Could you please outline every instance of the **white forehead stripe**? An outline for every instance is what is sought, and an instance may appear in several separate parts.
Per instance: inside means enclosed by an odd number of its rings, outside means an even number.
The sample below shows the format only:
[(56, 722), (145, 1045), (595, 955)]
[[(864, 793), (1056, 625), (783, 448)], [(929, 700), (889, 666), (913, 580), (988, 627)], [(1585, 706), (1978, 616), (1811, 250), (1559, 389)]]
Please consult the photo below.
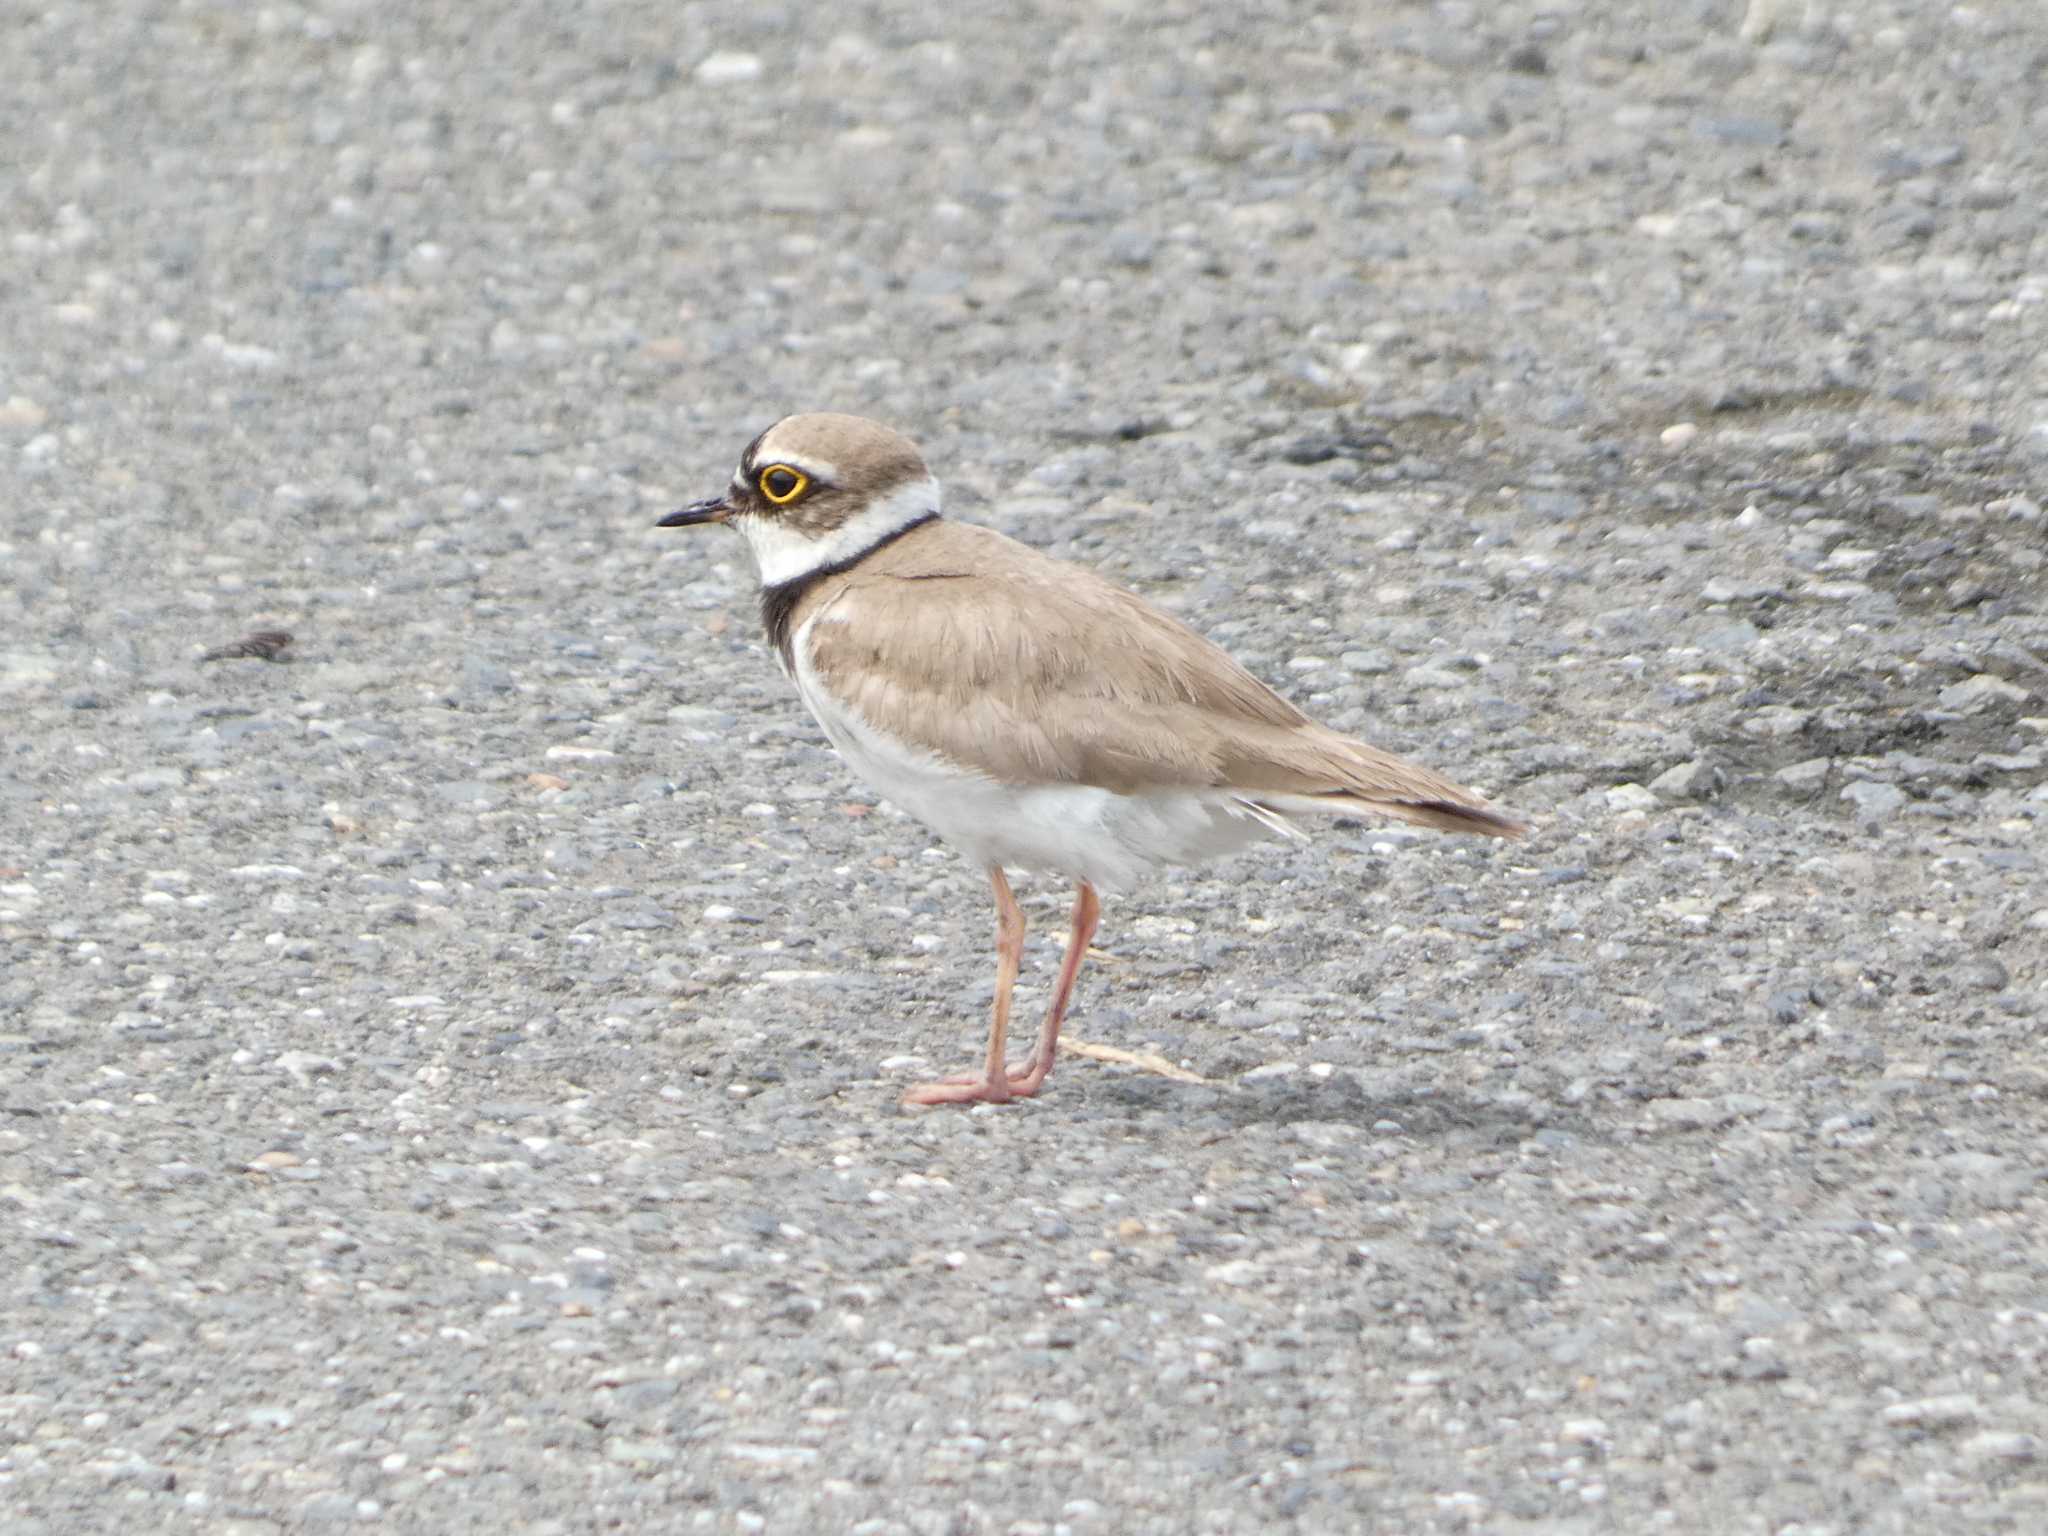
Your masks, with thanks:
[(802, 473), (815, 481), (828, 484), (836, 482), (838, 472), (835, 464), (811, 456), (775, 452), (765, 441), (755, 456), (755, 473), (774, 465), (785, 465)]

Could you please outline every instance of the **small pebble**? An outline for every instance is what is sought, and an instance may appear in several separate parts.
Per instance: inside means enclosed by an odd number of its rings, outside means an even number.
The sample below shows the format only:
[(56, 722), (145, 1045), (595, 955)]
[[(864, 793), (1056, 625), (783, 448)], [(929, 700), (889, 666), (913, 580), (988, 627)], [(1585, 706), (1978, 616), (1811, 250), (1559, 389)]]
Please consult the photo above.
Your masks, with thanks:
[(1639, 784), (1626, 783), (1606, 790), (1605, 797), (1608, 806), (1618, 812), (1647, 812), (1658, 808), (1660, 804), (1658, 796)]
[(693, 73), (695, 79), (700, 83), (708, 85), (723, 85), (749, 82), (759, 79), (765, 70), (761, 57), (751, 53), (718, 51), (711, 54), (699, 63)]
[(1894, 786), (1877, 782), (1861, 781), (1845, 786), (1838, 798), (1853, 805), (1863, 817), (1873, 820), (1886, 819), (1894, 815), (1906, 804), (1908, 797)]
[(1943, 708), (1955, 710), (1966, 715), (1980, 714), (2002, 702), (2019, 704), (2030, 701), (2034, 696), (2030, 691), (1986, 672), (1940, 690), (1939, 701)]
[(1949, 1394), (1906, 1401), (1886, 1406), (1880, 1416), (1887, 1426), (1938, 1429), (1953, 1428), (1977, 1422), (1983, 1413), (1976, 1397), (1966, 1394)]
[(1813, 789), (1819, 787), (1827, 778), (1833, 767), (1832, 759), (1823, 757), (1803, 760), (1778, 771), (1774, 776), (1780, 783), (1795, 789)]
[(1666, 800), (1686, 800), (1699, 798), (1711, 791), (1716, 776), (1714, 770), (1702, 759), (1694, 759), (1670, 768), (1652, 780), (1648, 788), (1654, 796)]
[(2034, 1435), (2022, 1432), (1986, 1430), (1962, 1441), (1960, 1448), (1965, 1455), (1973, 1458), (2009, 1461), (2031, 1461), (2040, 1457), (2041, 1441)]

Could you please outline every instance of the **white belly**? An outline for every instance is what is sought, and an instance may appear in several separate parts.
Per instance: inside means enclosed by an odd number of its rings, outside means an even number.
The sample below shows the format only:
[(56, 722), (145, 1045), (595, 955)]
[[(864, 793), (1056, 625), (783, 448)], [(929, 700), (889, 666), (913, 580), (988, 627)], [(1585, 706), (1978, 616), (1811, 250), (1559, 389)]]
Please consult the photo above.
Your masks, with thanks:
[(795, 686), (839, 753), (867, 784), (980, 864), (1055, 873), (1109, 890), (1124, 889), (1157, 867), (1199, 862), (1234, 851), (1286, 829), (1278, 815), (1255, 809), (1225, 790), (1168, 790), (1129, 795), (1077, 784), (1008, 785), (957, 767), (926, 750), (879, 733), (822, 687), (804, 662), (806, 637), (800, 633), (793, 648)]

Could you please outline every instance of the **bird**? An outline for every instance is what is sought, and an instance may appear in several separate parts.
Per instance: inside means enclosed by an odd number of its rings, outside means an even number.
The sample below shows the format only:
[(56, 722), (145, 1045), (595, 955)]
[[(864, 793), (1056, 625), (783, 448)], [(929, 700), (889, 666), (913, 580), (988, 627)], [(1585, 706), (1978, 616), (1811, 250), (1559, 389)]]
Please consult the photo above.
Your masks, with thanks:
[[(942, 517), (940, 487), (912, 441), (887, 425), (855, 415), (821, 412), (784, 416), (752, 439), (724, 491), (660, 518), (661, 529), (724, 525), (742, 534), (755, 562), (765, 634), (784, 671), (840, 756), (869, 785), (986, 871), (996, 906), (996, 985), (982, 1067), (908, 1090), (905, 1105), (1004, 1103), (1037, 1095), (1049, 1074), (1081, 965), (1100, 922), (1100, 892), (1124, 890), (1160, 867), (1196, 864), (1271, 838), (1301, 838), (1300, 817), (1378, 815), (1441, 830), (1515, 839), (1527, 826), (1451, 780), (1316, 722), (1195, 630), (1093, 572), (983, 526)], [(1012, 990), (1021, 966), (1027, 923), (1008, 880), (1013, 869), (1061, 876), (1075, 887), (1065, 956), (1033, 1051), (1014, 1068), (1007, 1057)]]

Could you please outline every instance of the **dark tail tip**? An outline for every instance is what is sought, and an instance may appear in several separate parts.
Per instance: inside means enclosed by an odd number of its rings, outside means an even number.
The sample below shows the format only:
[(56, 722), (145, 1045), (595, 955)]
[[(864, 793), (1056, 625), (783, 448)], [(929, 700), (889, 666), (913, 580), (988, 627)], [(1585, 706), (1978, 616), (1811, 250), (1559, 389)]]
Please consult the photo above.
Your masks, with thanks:
[(1489, 807), (1471, 806), (1450, 802), (1439, 801), (1413, 805), (1405, 808), (1413, 820), (1446, 831), (1482, 835), (1508, 839), (1522, 839), (1529, 831), (1528, 824)]

